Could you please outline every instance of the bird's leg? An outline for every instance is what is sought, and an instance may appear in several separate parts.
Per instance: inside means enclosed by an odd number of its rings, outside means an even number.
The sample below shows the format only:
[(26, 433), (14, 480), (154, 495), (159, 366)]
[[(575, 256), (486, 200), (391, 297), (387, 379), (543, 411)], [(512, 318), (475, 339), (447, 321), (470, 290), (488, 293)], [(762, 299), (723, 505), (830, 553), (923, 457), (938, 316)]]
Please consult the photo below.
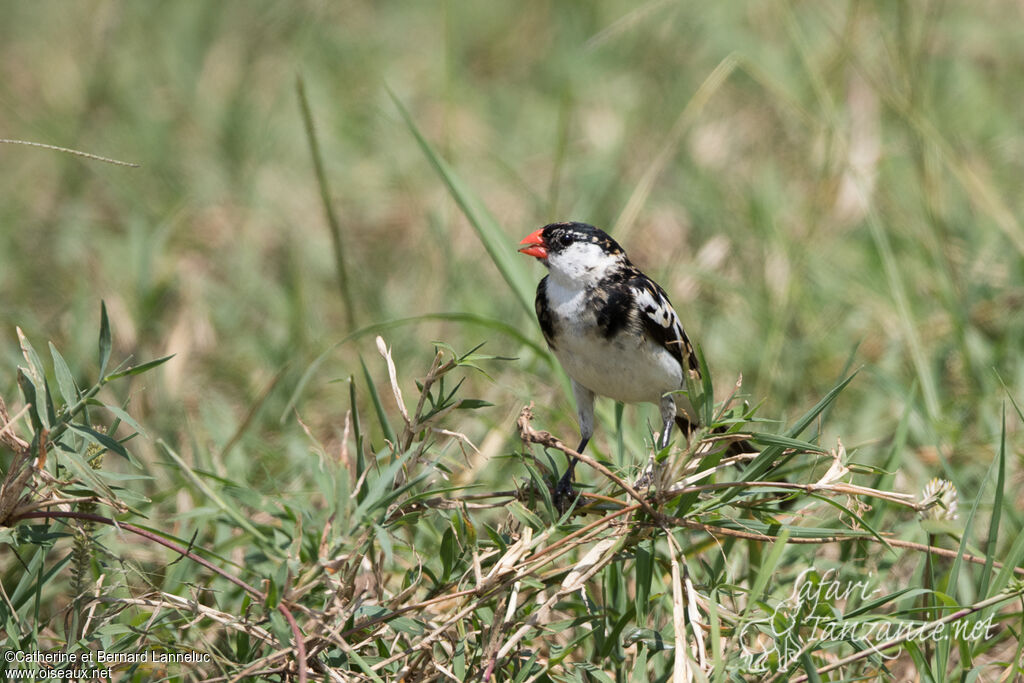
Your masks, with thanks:
[(660, 410), (660, 415), (662, 419), (663, 427), (660, 442), (659, 450), (664, 450), (669, 444), (671, 436), (673, 424), (676, 418), (677, 407), (673, 394), (669, 393), (662, 396), (659, 406)]
[[(573, 394), (576, 401), (581, 441), (575, 452), (582, 453), (587, 445), (594, 431), (594, 405), (595, 395), (587, 388), (573, 380), (572, 385)], [(572, 485), (575, 468), (578, 462), (577, 458), (570, 456), (568, 466), (566, 471), (557, 484), (554, 493), (554, 500), (556, 507), (560, 510), (566, 509), (576, 497)]]
[[(663, 424), (658, 450), (664, 450), (669, 444), (676, 413), (676, 405), (672, 394), (667, 394), (661, 398), (660, 411)], [(655, 453), (652, 451), (647, 465), (634, 484), (634, 488), (645, 488), (651, 484), (654, 477), (655, 462)]]
[[(576, 457), (570, 455), (567, 469), (559, 481), (554, 492), (554, 501), (558, 510), (564, 510), (575, 498), (575, 492), (572, 486), (575, 468), (579, 461)], [(579, 445), (576, 450), (577, 453), (582, 453), (589, 441), (589, 437), (583, 437)]]

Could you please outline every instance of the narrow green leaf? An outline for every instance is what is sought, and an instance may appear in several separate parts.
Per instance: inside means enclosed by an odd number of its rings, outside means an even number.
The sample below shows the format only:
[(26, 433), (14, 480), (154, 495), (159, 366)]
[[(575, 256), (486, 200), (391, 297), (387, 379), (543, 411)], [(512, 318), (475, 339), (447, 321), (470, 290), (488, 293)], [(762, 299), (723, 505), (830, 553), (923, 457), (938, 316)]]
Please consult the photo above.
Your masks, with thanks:
[[(20, 610), (29, 600), (37, 595), (42, 586), (48, 583), (53, 576), (57, 575), (71, 558), (70, 552), (50, 566), (49, 570), (44, 570), (44, 562), (50, 550), (48, 547), (38, 547), (22, 573), (17, 585), (10, 594), (9, 602), (14, 606), (15, 610)], [(14, 573), (13, 579), (17, 579), (18, 573)]]
[(535, 529), (542, 529), (546, 527), (543, 521), (535, 514), (524, 506), (521, 502), (513, 500), (508, 504), (507, 508), (510, 513), (522, 522)]
[(54, 364), (54, 373), (57, 381), (58, 387), (65, 404), (68, 406), (72, 406), (78, 401), (80, 394), (71, 371), (65, 360), (52, 342), (49, 342), (49, 347)]
[(40, 415), (41, 415), (37, 401), (37, 392), (35, 386), (23, 368), (19, 367), (17, 374), (17, 381), (22, 393), (24, 400), (29, 407), (28, 411), (33, 430), (37, 434), (43, 429), (43, 425)]
[(855, 609), (845, 612), (843, 616), (844, 620), (851, 620), (862, 615), (870, 615), (875, 613), (882, 607), (891, 602), (894, 602), (900, 599), (909, 599), (917, 596), (931, 593), (931, 591), (921, 588), (913, 588), (907, 587), (860, 605)]
[(695, 348), (701, 373), (701, 380), (700, 407), (702, 424), (707, 425), (711, 424), (713, 420), (714, 402), (713, 383), (710, 371), (701, 347), (698, 344)]
[(521, 667), (517, 675), (513, 680), (513, 683), (524, 683), (530, 675), (535, 673), (538, 671), (534, 667), (540, 654), (540, 650), (534, 649), (530, 654), (529, 658)]
[(322, 159), (322, 156), (302, 76), (298, 75), (296, 79), (296, 91), (307, 139), (309, 145), (318, 186), (332, 245), (341, 298), (345, 305), (346, 322), (349, 330), (356, 328), (354, 299), (348, 277), (340, 222), (335, 212)]
[(709, 640), (712, 648), (712, 683), (718, 683), (724, 679), (726, 668), (722, 655), (722, 644), (721, 621), (718, 611), (720, 597), (717, 588), (711, 590), (707, 603), (710, 634)]
[[(819, 414), (835, 400), (843, 389), (850, 383), (857, 373), (855, 371), (826, 394), (821, 400), (799, 419), (787, 431), (784, 436), (794, 438), (804, 431), (815, 419)], [(758, 479), (769, 470), (785, 449), (778, 445), (771, 445), (766, 448), (752, 461), (743, 469), (742, 481), (752, 481)], [(736, 489), (725, 494), (720, 502), (725, 502), (738, 495), (741, 489)]]
[(381, 427), (385, 438), (392, 444), (397, 444), (397, 438), (388, 418), (387, 413), (384, 407), (371, 375), (362, 357), (360, 355), (360, 362), (363, 372), (365, 381)]
[(16, 327), (16, 331), (23, 356), (28, 364), (27, 373), (29, 377), (35, 385), (38, 391), (45, 380), (46, 375), (44, 367), (38, 354), (28, 339), (23, 333), (20, 327)]
[(776, 567), (785, 549), (790, 536), (790, 530), (786, 528), (781, 528), (775, 541), (757, 573), (755, 582), (751, 589), (746, 607), (742, 614), (743, 620), (746, 621), (751, 610), (761, 598), (770, 579), (774, 576)]
[(365, 523), (372, 513), (384, 510), (395, 500), (401, 497), (417, 485), (433, 471), (430, 467), (425, 467), (400, 486), (396, 487), (395, 482), (397, 474), (408, 461), (417, 453), (415, 446), (389, 462), (386, 467), (377, 470), (368, 478), (366, 487), (367, 491), (365, 499), (361, 502), (353, 514), (352, 519), (361, 524)]
[[(1003, 406), (997, 474), (995, 492), (986, 548), (986, 561), (978, 594), (984, 597), (988, 597), (988, 586), (994, 559), (994, 555), (998, 546), (998, 537), (1004, 499), (1006, 475), (1006, 411), (1005, 402)], [(965, 539), (968, 535), (966, 532), (963, 535)]]
[(457, 408), (461, 410), (470, 410), (493, 406), (494, 404), (485, 400), (479, 399), (461, 399), (458, 404)]
[(264, 604), (267, 610), (272, 610), (276, 609), (279, 602), (280, 593), (278, 584), (274, 577), (268, 577), (267, 582), (267, 587), (266, 598)]
[(813, 663), (812, 659), (808, 653), (805, 652), (800, 655), (800, 664), (807, 676), (809, 683), (821, 683), (821, 678), (816, 668)]
[(400, 99), (389, 89), (389, 94), (413, 136), (473, 228), (496, 266), (527, 313), (533, 315), (533, 300), (536, 287), (527, 269), (526, 261), (517, 253), (515, 240), (506, 235), (494, 217), (455, 173), (448, 164), (434, 149), (423, 135)]
[(99, 475), (99, 471), (94, 469), (77, 453), (65, 451), (61, 455), (61, 461), (75, 477), (82, 481), (85, 486), (100, 496), (113, 500), (119, 498), (108, 484)]
[(103, 378), (110, 357), (112, 345), (111, 336), (111, 332), (105, 302), (101, 301), (101, 316), (99, 340), (98, 344), (99, 350), (99, 376)]
[(105, 449), (123, 457), (138, 466), (138, 464), (121, 443), (114, 438), (107, 434), (96, 430), (86, 425), (75, 424), (68, 422), (68, 428), (82, 436), (87, 440), (100, 446)]
[(782, 435), (760, 432), (754, 432), (750, 440), (764, 446), (775, 446), (785, 449), (793, 449), (815, 453), (827, 453), (826, 449), (810, 442)]
[(281, 413), (280, 421), (284, 423), (291, 415), (293, 410), (306, 386), (316, 374), (320, 366), (334, 350), (342, 345), (366, 336), (376, 335), (394, 328), (431, 321), (446, 321), (479, 326), (508, 337), (517, 343), (528, 347), (549, 365), (553, 367), (553, 358), (545, 347), (523, 334), (521, 327), (514, 326), (502, 321), (470, 313), (456, 312), (434, 313), (398, 319), (371, 324), (353, 332), (320, 353), (306, 368)]
[(122, 371), (116, 372), (104, 377), (103, 381), (107, 382), (124, 377), (140, 374), (152, 369), (164, 363), (174, 357), (175, 354), (171, 354), (151, 361), (149, 361)]
[(45, 421), (47, 428), (58, 423), (56, 412), (51, 391), (48, 382), (44, 378), (43, 385), (43, 394), (45, 398)]
[[(988, 595), (994, 596), (1005, 588), (1010, 579), (1014, 574), (1014, 570), (1019, 567), (1024, 559), (1024, 532), (1015, 536), (1014, 541), (1009, 550), (1001, 559), (1003, 566), (998, 572), (988, 588)], [(987, 549), (988, 553), (992, 553), (992, 549)]]
[(197, 474), (164, 440), (160, 439), (156, 442), (158, 447), (177, 464), (182, 474), (201, 492), (240, 527), (262, 543), (264, 552), (272, 553), (276, 557), (281, 557), (280, 552), (260, 530), (256, 528), (237, 506), (230, 505)]
[[(146, 432), (134, 418), (122, 408), (114, 405), (104, 403), (96, 399), (92, 398), (87, 400), (87, 404), (100, 407), (109, 411), (114, 414), (118, 421), (124, 422), (136, 432), (146, 437)], [(110, 432), (114, 431), (116, 426), (112, 424)]]
[(650, 596), (653, 579), (654, 566), (653, 555), (655, 551), (654, 539), (652, 538), (637, 545), (635, 555), (635, 578), (636, 582), (635, 605), (636, 618), (638, 623), (646, 623), (648, 610), (648, 603)]
[(792, 437), (797, 437), (816, 419), (819, 414), (827, 408), (856, 376), (858, 371), (854, 371), (831, 390), (825, 396), (790, 428), (786, 435)]
[(33, 397), (32, 402), (33, 424), (37, 423), (43, 428), (49, 430), (55, 421), (53, 407), (45, 377), (45, 369), (36, 351), (20, 328), (16, 326), (16, 331), (22, 352), (28, 367), (19, 369), (19, 384), (31, 384)]
[[(366, 467), (365, 457), (364, 440), (361, 430), (361, 424), (358, 409), (356, 389), (354, 377), (350, 375), (348, 379), (349, 388), (351, 423), (355, 446), (355, 479), (352, 483), (353, 487), (361, 477)], [(356, 494), (357, 505), (363, 503), (367, 494), (367, 490), (365, 486), (359, 488)]]
[(441, 582), (444, 583), (448, 581), (457, 558), (458, 547), (458, 543), (452, 528), (448, 527), (444, 532), (440, 546), (440, 553), (442, 562), (443, 572)]

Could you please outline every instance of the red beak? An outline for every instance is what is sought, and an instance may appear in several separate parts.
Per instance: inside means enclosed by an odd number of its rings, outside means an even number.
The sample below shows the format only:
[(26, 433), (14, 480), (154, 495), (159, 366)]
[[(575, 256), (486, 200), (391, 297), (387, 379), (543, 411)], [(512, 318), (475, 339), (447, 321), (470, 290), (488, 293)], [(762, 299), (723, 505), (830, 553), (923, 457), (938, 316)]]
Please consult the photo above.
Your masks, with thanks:
[(538, 229), (523, 239), (519, 244), (522, 245), (518, 251), (521, 253), (532, 256), (539, 259), (546, 259), (548, 255), (547, 247), (541, 234), (543, 229)]

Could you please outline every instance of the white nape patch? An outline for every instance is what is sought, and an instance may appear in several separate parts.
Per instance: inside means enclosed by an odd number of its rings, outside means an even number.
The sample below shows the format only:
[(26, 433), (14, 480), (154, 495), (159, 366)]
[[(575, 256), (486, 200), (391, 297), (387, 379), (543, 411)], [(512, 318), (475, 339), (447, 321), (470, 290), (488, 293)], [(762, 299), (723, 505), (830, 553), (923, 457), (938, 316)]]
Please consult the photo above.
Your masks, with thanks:
[(620, 263), (621, 255), (613, 255), (606, 252), (600, 245), (590, 242), (577, 242), (556, 253), (549, 253), (547, 261), (551, 277), (560, 285), (568, 289), (573, 289), (596, 284), (604, 277), (607, 271)]

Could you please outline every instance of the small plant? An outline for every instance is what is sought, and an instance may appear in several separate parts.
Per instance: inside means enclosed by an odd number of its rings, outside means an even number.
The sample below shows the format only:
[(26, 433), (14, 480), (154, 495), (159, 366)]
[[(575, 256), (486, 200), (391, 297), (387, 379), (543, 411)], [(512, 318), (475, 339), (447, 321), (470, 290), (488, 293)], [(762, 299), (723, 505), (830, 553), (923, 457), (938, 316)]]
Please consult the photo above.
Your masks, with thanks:
[[(487, 408), (485, 401), (460, 396), (464, 377), (452, 382), (453, 372), (482, 372), (481, 364), (503, 359), (438, 345), (410, 410), (388, 345), (377, 337), (391, 398), (379, 393), (364, 363), (369, 413), (349, 377), (350, 404), (337, 456), (307, 428), (312, 450), (320, 456), (319, 493), (289, 502), (283, 495), (249, 500), (247, 513), (227, 483), (191, 467), (166, 444), (159, 444), (200, 496), (221, 512), (210, 523), (230, 529), (246, 545), (246, 567), (224, 561), (224, 552), (125, 520), (143, 500), (99, 459), (107, 451), (132, 459), (123, 439), (113, 437), (120, 423), (143, 430), (122, 408), (105, 404), (97, 397), (104, 384), (155, 367), (167, 358), (106, 374), (88, 390), (79, 390), (56, 350), (51, 348), (59, 391), (51, 396), (43, 365), (22, 336), (27, 367), (20, 371), (25, 406), (12, 418), (0, 404), (4, 444), (12, 455), (3, 486), (5, 541), (28, 559), (3, 614), (18, 651), (106, 652), (113, 670), (137, 678), (168, 674), (198, 681), (222, 671), (233, 677), (279, 675), (347, 680), (556, 680), (588, 675), (598, 678), (709, 680), (800, 678), (835, 671), (868, 676), (902, 647), (922, 668), (947, 653), (923, 643), (922, 634), (940, 632), (981, 661), (993, 643), (1005, 643), (1012, 614), (994, 610), (1024, 593), (1013, 566), (965, 552), (905, 541), (868, 521), (868, 505), (894, 506), (916, 513), (941, 507), (944, 527), (930, 533), (956, 533), (948, 513), (957, 507), (949, 484), (935, 483), (920, 498), (851, 481), (879, 474), (854, 462), (840, 442), (829, 452), (799, 436), (817, 421), (851, 379), (846, 379), (779, 435), (746, 429), (760, 423), (750, 411), (716, 407), (709, 386), (689, 388), (710, 413), (709, 428), (682, 448), (662, 453), (653, 484), (640, 490), (629, 483), (635, 473), (575, 453), (558, 438), (534, 429), (529, 407), (518, 418), (522, 441), (581, 459), (593, 486), (564, 514), (551, 503), (549, 483), (529, 449), (519, 457), (526, 476), (502, 490), (472, 490), (451, 481), (462, 458), (476, 454), (476, 446), (449, 423), (460, 411)], [(814, 550), (872, 548), (920, 554), (933, 569), (933, 588), (909, 591), (881, 572), (853, 585), (857, 573)], [(64, 629), (33, 630), (31, 595), (54, 590), (66, 563), (69, 614)], [(949, 580), (967, 563), (997, 572), (971, 602), (960, 605), (947, 594), (935, 565), (949, 561)], [(135, 569), (132, 557), (157, 544), (173, 552), (170, 563)], [(754, 440), (761, 453), (726, 457), (725, 444), (740, 437)], [(47, 572), (39, 573), (63, 537), (71, 536), (71, 552)], [(115, 525), (129, 536), (115, 551), (95, 529)], [(100, 369), (109, 357), (109, 327), (101, 316)], [(192, 567), (172, 583), (175, 555)], [(872, 552), (854, 553), (862, 573), (872, 566)], [(203, 640), (171, 635), (186, 624)], [(114, 415), (107, 429), (98, 421), (102, 409)], [(162, 589), (146, 578), (164, 576)], [(370, 431), (384, 435), (375, 446)]]

